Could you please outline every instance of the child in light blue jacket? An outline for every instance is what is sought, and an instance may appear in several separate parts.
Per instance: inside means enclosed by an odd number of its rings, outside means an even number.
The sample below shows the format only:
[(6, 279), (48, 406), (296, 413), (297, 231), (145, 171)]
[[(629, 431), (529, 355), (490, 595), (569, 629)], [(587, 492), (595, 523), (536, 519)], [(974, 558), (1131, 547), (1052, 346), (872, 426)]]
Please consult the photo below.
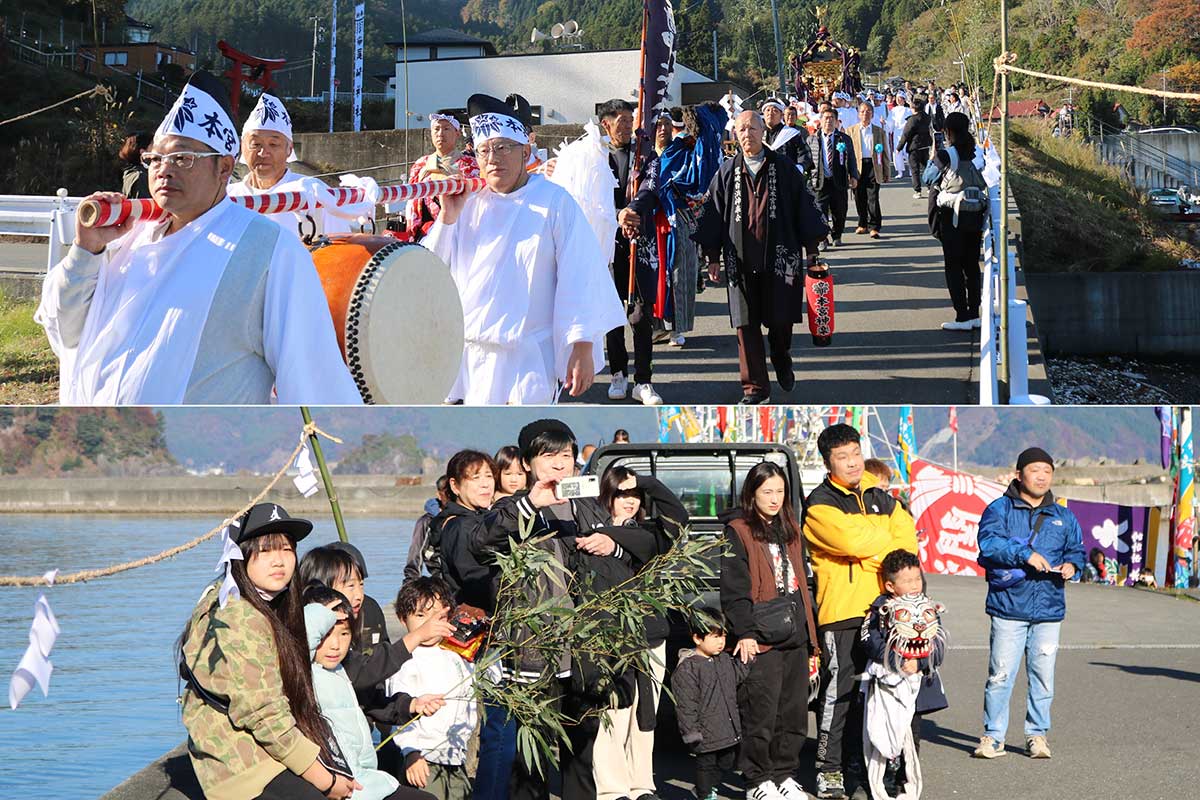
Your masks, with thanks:
[(313, 672), (313, 684), (318, 705), (356, 779), (364, 788), (354, 792), (354, 800), (382, 800), (391, 796), (400, 786), (395, 778), (379, 769), (369, 724), (358, 703), (354, 689), (341, 664), (351, 646), (352, 632), (352, 615), (349, 603), (339, 592), (314, 585), (305, 591), (305, 624)]

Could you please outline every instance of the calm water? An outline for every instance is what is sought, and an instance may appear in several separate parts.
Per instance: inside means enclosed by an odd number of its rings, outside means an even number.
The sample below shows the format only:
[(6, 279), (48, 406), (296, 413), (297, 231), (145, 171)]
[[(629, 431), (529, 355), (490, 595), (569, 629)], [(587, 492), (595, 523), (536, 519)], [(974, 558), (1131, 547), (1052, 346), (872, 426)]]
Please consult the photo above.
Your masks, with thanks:
[[(185, 739), (176, 701), (178, 686), (171, 648), (221, 554), (215, 538), (174, 559), (93, 582), (38, 589), (0, 588), (0, 783), (6, 796), (98, 797)], [(221, 520), (213, 517), (126, 517), (67, 515), (0, 515), (0, 574), (33, 575), (56, 567), (65, 572), (110, 565), (156, 553), (202, 534)], [(386, 605), (400, 585), (413, 524), (411, 520), (359, 518), (348, 520), (349, 537), (363, 552), (368, 565), (367, 593)], [(28, 644), (34, 602), (44, 590), (62, 630), (50, 657), (54, 667), (48, 698), (36, 687), (14, 713), (7, 705), (8, 682)], [(331, 517), (317, 519), (314, 531), (301, 545), (301, 552), (338, 538)]]

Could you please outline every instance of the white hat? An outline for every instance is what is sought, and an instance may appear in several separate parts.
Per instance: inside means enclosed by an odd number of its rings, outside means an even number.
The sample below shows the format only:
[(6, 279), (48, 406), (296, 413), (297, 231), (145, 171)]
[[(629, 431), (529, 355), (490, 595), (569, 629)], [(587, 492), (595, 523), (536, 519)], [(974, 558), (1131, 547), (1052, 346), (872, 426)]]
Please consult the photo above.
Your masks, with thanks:
[(215, 77), (205, 71), (197, 71), (192, 77), (166, 115), (155, 133), (155, 138), (173, 135), (188, 137), (208, 145), (222, 155), (236, 156), (239, 151), (239, 137), (229, 114), (218, 98), (224, 99), (227, 95), (223, 86)]
[(457, 131), (461, 132), (462, 127), (461, 123), (454, 115), (434, 112), (429, 114), (429, 119), (431, 124), (436, 121), (440, 120), (449, 122)]
[(768, 107), (773, 107), (778, 108), (781, 112), (785, 110), (784, 103), (778, 99), (774, 98), (769, 98), (761, 104), (760, 110), (764, 110)]
[[(290, 142), (294, 142), (290, 117), (283, 104), (279, 99), (264, 92), (259, 98), (258, 102), (248, 117), (242, 129), (242, 137), (246, 139), (252, 132), (263, 131), (269, 131), (282, 134)], [(293, 148), (287, 159), (288, 163), (298, 160)]]

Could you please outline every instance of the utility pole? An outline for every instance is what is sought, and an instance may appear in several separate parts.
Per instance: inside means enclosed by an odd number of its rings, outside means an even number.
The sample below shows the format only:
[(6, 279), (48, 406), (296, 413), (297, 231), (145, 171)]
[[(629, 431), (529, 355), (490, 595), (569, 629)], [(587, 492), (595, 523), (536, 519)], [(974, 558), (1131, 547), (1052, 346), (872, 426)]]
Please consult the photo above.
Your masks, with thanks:
[(1167, 89), (1166, 78), (1167, 71), (1165, 67), (1161, 70), (1162, 78), (1162, 88), (1164, 93), (1162, 102), (1163, 104), (1163, 120), (1165, 125), (1167, 119), (1167, 98), (1165, 93)]
[(713, 48), (713, 79), (715, 83), (719, 80), (718, 73), (718, 31), (714, 28), (712, 36)]
[(310, 97), (315, 97), (315, 79), (317, 63), (318, 33), (318, 23), (319, 17), (315, 15), (311, 17), (313, 25), (312, 62), (311, 66), (310, 89)]
[(784, 63), (782, 45), (782, 40), (779, 15), (777, 0), (771, 0), (771, 6), (772, 10), (779, 85), (779, 90), (782, 98), (786, 98), (788, 93), (784, 76)]
[[(1000, 222), (999, 241), (993, 244), (998, 257), (999, 270), (998, 280), (999, 290), (1000, 318), (999, 350), (1000, 358), (998, 379), (999, 404), (1009, 403), (1009, 371), (1010, 361), (1008, 329), (1009, 325), (1009, 296), (1008, 231), (1008, 72), (1002, 71), (999, 75), (1001, 124), (1000, 129)], [(1008, 53), (1007, 44), (1007, 0), (1000, 0), (1000, 51), (1002, 56)]]

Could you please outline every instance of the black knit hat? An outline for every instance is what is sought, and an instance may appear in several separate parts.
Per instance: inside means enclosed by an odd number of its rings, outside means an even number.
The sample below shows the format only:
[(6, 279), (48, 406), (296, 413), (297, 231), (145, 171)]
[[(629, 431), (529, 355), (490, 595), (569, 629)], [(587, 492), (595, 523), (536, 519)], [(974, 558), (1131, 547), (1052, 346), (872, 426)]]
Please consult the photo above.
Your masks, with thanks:
[(1023, 451), (1018, 457), (1015, 469), (1019, 472), (1029, 465), (1035, 463), (1046, 463), (1053, 469), (1055, 464), (1049, 454), (1043, 449), (1036, 447), (1032, 447)]

